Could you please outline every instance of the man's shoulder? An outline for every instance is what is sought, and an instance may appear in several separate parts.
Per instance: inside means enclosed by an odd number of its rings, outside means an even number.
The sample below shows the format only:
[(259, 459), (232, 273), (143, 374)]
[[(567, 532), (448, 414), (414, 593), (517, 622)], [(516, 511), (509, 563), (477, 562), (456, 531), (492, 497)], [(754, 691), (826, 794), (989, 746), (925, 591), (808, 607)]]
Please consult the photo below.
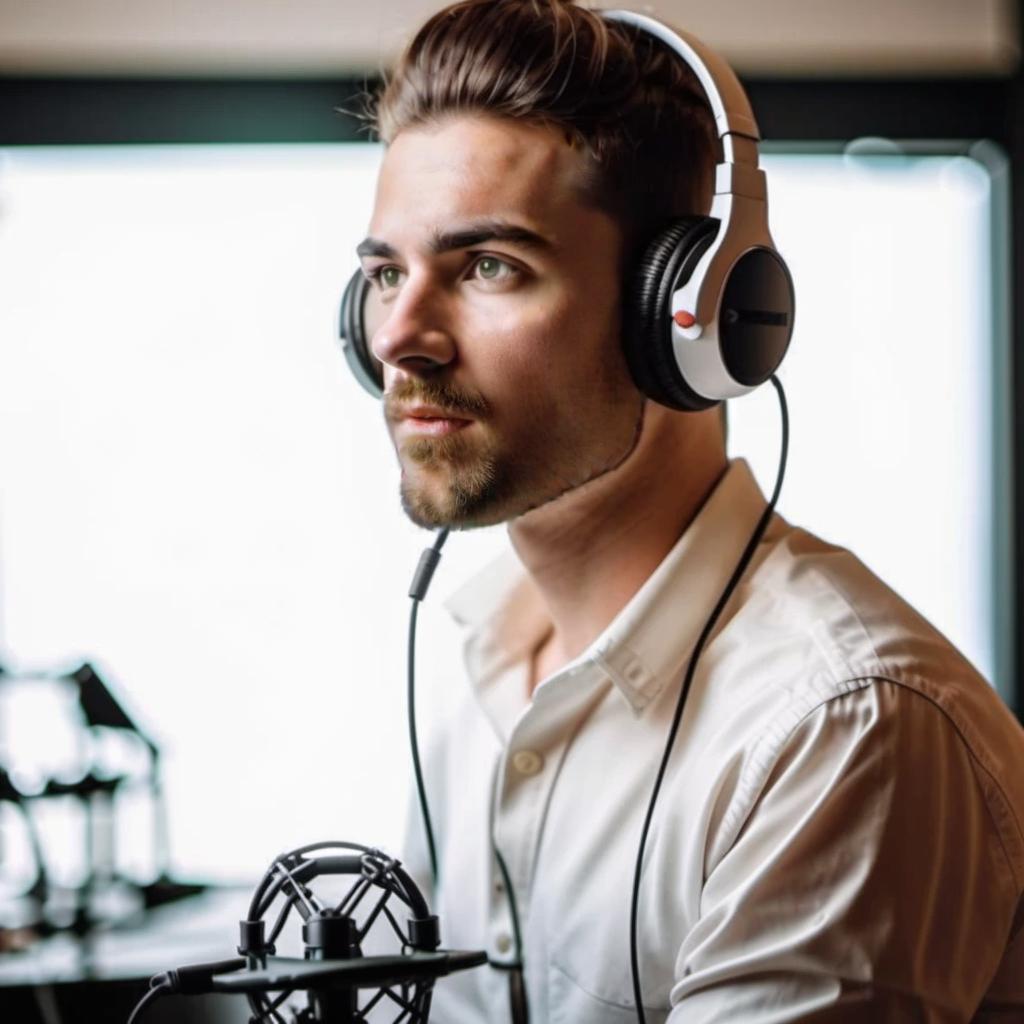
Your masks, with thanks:
[(847, 549), (824, 541), (810, 532), (779, 522), (748, 584), (746, 596), (736, 614), (736, 629), (757, 634), (785, 673), (793, 674), (792, 679), (778, 681), (796, 703), (813, 704), (849, 692), (872, 680), (886, 680), (902, 686), (937, 705), (963, 733), (970, 746), (983, 739), (976, 727), (992, 718), (1012, 724), (1016, 739), (1021, 730), (991, 685), (945, 635)]
[(779, 522), (771, 534), (767, 549), (751, 576), (739, 618), (777, 630), (782, 642), (813, 647), (821, 673), (840, 684), (862, 678), (903, 676), (910, 682), (916, 674), (952, 685), (982, 686), (989, 693), (992, 689), (965, 656), (928, 620), (848, 549), (829, 543), (806, 530)]
[[(1024, 731), (995, 691), (951, 641), (849, 551), (778, 520), (735, 613), (720, 635), (734, 662), (757, 660), (760, 692), (749, 697), (761, 703), (754, 758), (767, 769), (811, 716), (839, 715), (844, 705), (854, 705), (873, 722), (864, 735), (892, 728), (896, 718), (914, 718), (916, 735), (928, 732), (939, 744), (951, 739), (965, 747), (992, 814), (1003, 819), (1000, 831), (1016, 839), (1015, 861), (1024, 866), (1024, 771)], [(746, 639), (746, 651), (741, 654), (735, 639)], [(736, 674), (726, 669), (723, 675), (735, 680)]]

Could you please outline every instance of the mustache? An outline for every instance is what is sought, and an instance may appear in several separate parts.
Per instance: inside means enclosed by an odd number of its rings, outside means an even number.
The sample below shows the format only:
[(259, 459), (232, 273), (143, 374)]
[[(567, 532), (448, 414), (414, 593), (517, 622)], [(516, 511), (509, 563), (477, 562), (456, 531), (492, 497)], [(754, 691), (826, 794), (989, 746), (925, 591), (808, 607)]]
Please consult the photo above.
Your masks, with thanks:
[(454, 415), (461, 413), (474, 418), (484, 418), (490, 414), (490, 405), (481, 393), (464, 390), (448, 382), (413, 378), (404, 378), (395, 384), (384, 396), (385, 414), (389, 419), (398, 417), (400, 406), (421, 403), (434, 406)]

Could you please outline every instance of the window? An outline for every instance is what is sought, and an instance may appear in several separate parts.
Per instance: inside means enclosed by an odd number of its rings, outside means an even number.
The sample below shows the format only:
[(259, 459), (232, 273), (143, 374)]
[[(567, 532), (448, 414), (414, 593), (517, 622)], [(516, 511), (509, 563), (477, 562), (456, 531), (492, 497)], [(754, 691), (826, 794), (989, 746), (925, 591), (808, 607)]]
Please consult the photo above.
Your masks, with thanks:
[[(397, 501), (397, 471), (378, 407), (352, 381), (334, 339), (336, 306), (366, 226), (379, 150), (368, 144), (180, 147), (25, 148), (0, 151), (0, 583), (4, 660), (24, 671), (94, 659), (140, 724), (164, 748), (174, 865), (184, 874), (225, 879), (254, 875), (280, 850), (325, 837), (397, 847), (410, 774), (404, 710), (407, 583), (428, 536), (405, 521)], [(856, 551), (958, 644), (991, 679), (1007, 671), (1008, 624), (999, 632), (1009, 514), (1005, 434), (1007, 363), (998, 226), (1004, 201), (998, 158), (983, 147), (968, 155), (777, 153), (768, 156), (774, 237), (791, 264), (797, 284), (797, 329), (782, 375), (792, 408), (791, 460), (779, 509), (791, 520)], [(502, 530), (452, 536), (419, 625), (422, 728), (458, 695), (459, 680), (444, 677), (460, 639), (441, 607), (443, 595), (505, 544)], [(731, 449), (749, 457), (766, 492), (773, 483), (780, 435), (773, 390), (764, 389), (730, 407)], [(151, 854), (140, 808), (126, 808), (119, 850), (126, 871), (146, 875)], [(37, 750), (59, 741), (40, 725)]]

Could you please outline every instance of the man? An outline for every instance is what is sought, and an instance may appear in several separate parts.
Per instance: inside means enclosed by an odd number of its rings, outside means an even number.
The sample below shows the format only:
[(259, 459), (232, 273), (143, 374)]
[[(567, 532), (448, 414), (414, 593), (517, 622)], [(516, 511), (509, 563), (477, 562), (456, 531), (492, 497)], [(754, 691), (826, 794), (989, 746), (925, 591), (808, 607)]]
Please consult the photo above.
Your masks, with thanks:
[[(376, 107), (386, 149), (367, 240), (358, 248), (371, 288), (372, 351), (384, 366), (385, 411), (402, 469), (402, 503), (419, 525), (460, 529), (505, 522), (517, 558), (487, 572), (451, 605), (467, 631), (465, 658), (472, 689), (428, 757), (427, 784), (440, 856), (436, 903), (447, 947), (487, 949), (495, 965), (438, 982), (434, 1018), (450, 1024), (508, 1020), (505, 972), (521, 951), (531, 1020), (596, 1024), (636, 1020), (629, 956), (630, 889), (642, 822), (688, 658), (766, 504), (745, 464), (727, 460), (719, 410), (679, 413), (643, 398), (622, 356), (623, 282), (650, 237), (672, 216), (707, 212), (716, 153), (710, 117), (691, 75), (662, 46), (562, 0), (467, 0), (430, 19), (408, 49)], [(639, 899), (638, 961), (648, 1021), (1024, 1020), (1024, 736), (991, 689), (935, 631), (849, 555), (774, 517), (700, 659), (646, 849)], [(421, 832), (412, 840), (408, 866), (428, 877)]]

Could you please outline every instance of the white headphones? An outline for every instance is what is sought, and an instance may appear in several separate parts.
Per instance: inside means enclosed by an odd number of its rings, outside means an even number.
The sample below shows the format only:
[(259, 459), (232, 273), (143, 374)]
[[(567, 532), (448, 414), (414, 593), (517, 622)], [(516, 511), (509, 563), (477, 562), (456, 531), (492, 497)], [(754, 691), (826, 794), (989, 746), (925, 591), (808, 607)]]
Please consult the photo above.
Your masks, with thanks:
[[(646, 31), (674, 51), (698, 78), (714, 115), (723, 158), (716, 168), (714, 197), (709, 216), (676, 218), (648, 244), (633, 273), (623, 303), (623, 342), (627, 361), (637, 386), (651, 399), (674, 409), (696, 411), (749, 392), (770, 378), (781, 363), (791, 340), (794, 318), (794, 289), (787, 265), (775, 247), (769, 231), (766, 180), (758, 164), (759, 130), (742, 86), (726, 62), (697, 39), (648, 16), (626, 11), (607, 11), (601, 17)], [(363, 315), (370, 285), (360, 270), (348, 282), (341, 304), (339, 336), (347, 361), (360, 384), (378, 399), (383, 391), (383, 369), (372, 353)]]

